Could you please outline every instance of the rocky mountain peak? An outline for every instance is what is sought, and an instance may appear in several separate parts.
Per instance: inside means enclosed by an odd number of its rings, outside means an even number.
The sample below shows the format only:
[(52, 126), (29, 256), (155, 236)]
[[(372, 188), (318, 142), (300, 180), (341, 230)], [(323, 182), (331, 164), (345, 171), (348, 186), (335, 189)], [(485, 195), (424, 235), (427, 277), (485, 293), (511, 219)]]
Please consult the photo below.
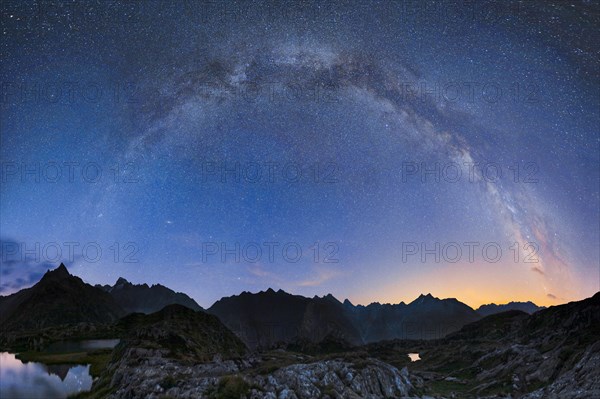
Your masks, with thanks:
[(337, 298), (330, 293), (326, 295), (322, 298), (326, 300), (335, 302), (337, 304), (342, 304)]
[(416, 299), (411, 303), (413, 303), (417, 304), (430, 303), (440, 299), (433, 296), (429, 293), (425, 295), (422, 294)]
[(119, 277), (116, 282), (115, 285), (115, 287), (130, 284), (129, 281), (122, 277)]
[(42, 281), (58, 281), (66, 279), (70, 277), (71, 277), (71, 275), (68, 271), (66, 267), (62, 262), (60, 266), (55, 269), (47, 271), (42, 278)]

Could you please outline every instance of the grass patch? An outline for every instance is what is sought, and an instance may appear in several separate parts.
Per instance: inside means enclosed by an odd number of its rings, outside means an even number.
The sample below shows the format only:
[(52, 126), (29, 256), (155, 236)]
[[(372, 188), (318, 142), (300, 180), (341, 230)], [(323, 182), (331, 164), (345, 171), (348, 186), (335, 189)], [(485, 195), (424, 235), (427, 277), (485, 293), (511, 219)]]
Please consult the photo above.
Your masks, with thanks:
[[(447, 361), (437, 367), (431, 368), (437, 372), (447, 374), (460, 370), (464, 369), (470, 366), (471, 364), (464, 360), (455, 359), (453, 360)], [(419, 366), (425, 365), (427, 363), (421, 359)], [(420, 362), (415, 362), (418, 363)]]
[(170, 376), (166, 376), (160, 383), (160, 385), (165, 391), (169, 389), (177, 386), (177, 381), (174, 377)]
[(69, 399), (103, 399), (114, 393), (114, 389), (110, 388), (107, 383), (103, 385), (95, 388), (89, 392), (81, 392), (81, 393), (69, 396)]
[(259, 375), (267, 375), (287, 366), (294, 364), (305, 362), (312, 358), (298, 353), (277, 351), (270, 351), (263, 354), (261, 363), (254, 367), (251, 373)]
[(451, 376), (464, 380), (470, 380), (476, 378), (477, 375), (479, 370), (475, 367), (466, 367), (468, 368), (461, 369), (456, 371), (451, 374)]
[(29, 351), (20, 353), (15, 356), (23, 362), (36, 362), (48, 365), (70, 364), (77, 365), (90, 365), (90, 374), (94, 377), (99, 377), (106, 368), (112, 357), (112, 349), (103, 349), (87, 352), (56, 353), (52, 353)]
[(239, 375), (229, 375), (221, 378), (215, 390), (208, 395), (212, 399), (238, 399), (249, 394), (251, 389), (250, 385)]
[(332, 385), (327, 385), (323, 390), (323, 394), (324, 396), (328, 396), (331, 398), (335, 398), (333, 399), (340, 397), (340, 396), (337, 392)]
[(453, 381), (438, 380), (436, 381), (432, 381), (427, 384), (433, 393), (437, 395), (449, 396), (453, 393), (466, 393), (473, 387), (459, 382)]
[(485, 395), (496, 395), (500, 396), (509, 395), (512, 390), (512, 381), (509, 379), (498, 381), (498, 382), (492, 385), (488, 386), (484, 389), (478, 392), (478, 394)]

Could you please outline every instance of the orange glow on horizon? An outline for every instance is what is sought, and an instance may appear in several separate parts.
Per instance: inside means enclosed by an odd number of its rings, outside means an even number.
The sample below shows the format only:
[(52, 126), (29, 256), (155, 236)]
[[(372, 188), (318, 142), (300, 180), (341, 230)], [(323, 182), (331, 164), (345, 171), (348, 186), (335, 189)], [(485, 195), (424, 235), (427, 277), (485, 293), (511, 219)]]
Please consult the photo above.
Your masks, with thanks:
[(505, 304), (511, 302), (525, 302), (530, 301), (539, 306), (553, 306), (584, 299), (593, 295), (595, 291), (583, 296), (586, 290), (565, 286), (563, 291), (551, 293), (547, 290), (544, 277), (533, 271), (530, 265), (508, 263), (510, 264), (483, 264), (479, 265), (471, 264), (433, 265), (430, 271), (408, 276), (402, 275), (395, 276), (384, 281), (376, 290), (372, 289), (373, 284), (367, 284), (361, 295), (352, 296), (350, 299), (353, 304), (367, 305), (372, 302), (389, 303), (396, 304), (401, 302), (410, 303), (423, 294), (429, 294), (441, 299), (454, 298), (476, 309), (482, 305), (494, 303), (499, 304)]

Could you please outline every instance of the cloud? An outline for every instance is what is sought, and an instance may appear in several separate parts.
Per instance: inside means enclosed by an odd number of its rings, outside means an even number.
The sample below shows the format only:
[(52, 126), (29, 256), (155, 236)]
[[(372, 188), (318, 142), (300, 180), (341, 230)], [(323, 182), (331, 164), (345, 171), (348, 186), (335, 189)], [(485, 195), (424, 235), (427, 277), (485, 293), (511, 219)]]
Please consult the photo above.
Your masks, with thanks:
[(547, 296), (548, 298), (552, 299), (556, 299), (558, 298), (554, 295), (550, 293), (548, 293)]
[[(13, 239), (0, 239), (0, 276), (2, 276), (0, 287), (0, 294), (4, 295), (13, 293), (21, 289), (29, 287), (38, 282), (47, 270), (51, 270), (56, 268), (60, 262), (56, 263), (41, 259), (35, 260), (33, 255), (25, 255), (21, 248), (31, 248), (35, 246), (30, 243), (20, 242)], [(62, 262), (68, 267), (70, 267), (69, 262)]]
[(263, 277), (276, 278), (275, 274), (264, 269), (262, 266), (258, 265), (254, 265), (250, 267), (249, 266), (248, 271), (249, 273), (257, 277)]
[(14, 292), (19, 291), (20, 289), (29, 287), (34, 284), (38, 282), (44, 274), (46, 272), (41, 270), (34, 271), (25, 272), (24, 277), (12, 277), (11, 281), (0, 283), (0, 294), (10, 294)]
[(266, 269), (261, 265), (252, 265), (247, 269), (250, 274), (261, 279), (267, 279), (271, 283), (277, 284), (282, 287), (317, 287), (334, 278), (342, 274), (339, 270), (334, 269), (330, 267), (326, 268), (319, 266), (313, 267), (308, 277), (298, 280), (288, 280), (281, 277), (281, 276)]
[(543, 272), (540, 268), (536, 267), (532, 267), (531, 270), (534, 272), (538, 273), (542, 275), (545, 275), (544, 270)]
[(312, 287), (319, 286), (341, 274), (340, 272), (334, 269), (328, 268), (327, 269), (321, 268), (316, 268), (316, 275), (312, 278), (306, 279), (295, 283), (296, 286), (303, 287)]

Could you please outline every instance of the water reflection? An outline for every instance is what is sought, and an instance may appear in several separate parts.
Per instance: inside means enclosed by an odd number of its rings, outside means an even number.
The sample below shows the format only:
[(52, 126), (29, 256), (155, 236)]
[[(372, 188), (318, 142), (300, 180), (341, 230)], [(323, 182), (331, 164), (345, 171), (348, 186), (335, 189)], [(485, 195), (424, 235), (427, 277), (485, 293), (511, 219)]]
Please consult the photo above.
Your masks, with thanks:
[(91, 390), (92, 378), (89, 372), (90, 366), (56, 366), (48, 367), (42, 364), (32, 362), (24, 363), (17, 359), (14, 354), (4, 352), (0, 354), (0, 398), (5, 399), (55, 399), (61, 399), (78, 392)]

